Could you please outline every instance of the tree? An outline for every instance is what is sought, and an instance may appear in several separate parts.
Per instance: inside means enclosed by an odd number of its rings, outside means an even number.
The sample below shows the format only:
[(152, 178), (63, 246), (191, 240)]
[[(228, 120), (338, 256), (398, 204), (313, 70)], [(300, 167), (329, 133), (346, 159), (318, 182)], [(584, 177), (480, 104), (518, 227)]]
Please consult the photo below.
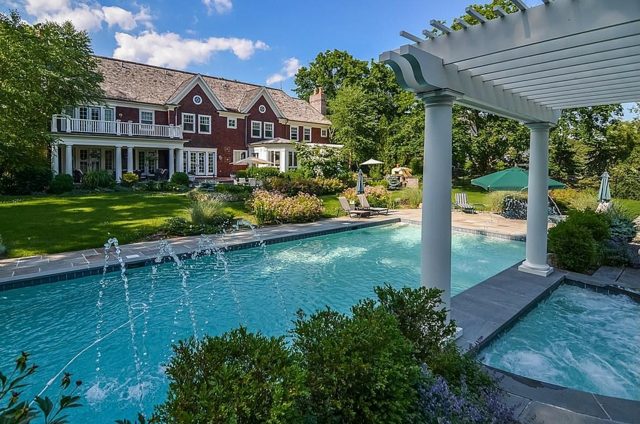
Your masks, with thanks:
[(0, 96), (0, 192), (3, 186), (17, 187), (15, 180), (26, 173), (24, 168), (37, 166), (48, 167), (46, 152), (52, 140), (49, 130), (52, 115), (60, 112), (69, 105), (93, 103), (100, 101), (103, 94), (99, 84), (103, 80), (97, 69), (97, 61), (92, 55), (89, 38), (86, 32), (76, 31), (71, 23), (59, 24), (50, 22), (31, 25), (22, 20), (16, 11), (8, 15), (0, 14)]

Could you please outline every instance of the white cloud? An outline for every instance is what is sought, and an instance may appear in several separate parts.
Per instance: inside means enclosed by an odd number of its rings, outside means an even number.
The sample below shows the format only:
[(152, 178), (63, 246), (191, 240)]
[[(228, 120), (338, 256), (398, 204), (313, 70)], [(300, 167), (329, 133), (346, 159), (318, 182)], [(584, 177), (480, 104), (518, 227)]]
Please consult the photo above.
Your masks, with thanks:
[(268, 77), (266, 83), (270, 86), (281, 82), (286, 80), (294, 76), (301, 67), (300, 61), (297, 58), (293, 57), (284, 61), (284, 65), (279, 73), (275, 73)]
[(181, 69), (188, 67), (192, 63), (205, 63), (213, 53), (224, 51), (230, 51), (242, 60), (248, 59), (258, 50), (266, 50), (270, 47), (262, 41), (253, 41), (248, 39), (212, 37), (207, 39), (196, 39), (184, 38), (178, 34), (170, 32), (164, 33), (158, 33), (154, 31), (146, 31), (138, 35), (133, 35), (119, 32), (115, 35), (117, 46), (113, 54), (114, 58), (136, 61), (158, 66), (166, 66)]
[(151, 16), (147, 8), (141, 7), (137, 13), (115, 6), (103, 6), (96, 2), (73, 2), (69, 0), (26, 0), (25, 9), (29, 14), (35, 17), (37, 21), (53, 21), (58, 22), (71, 21), (77, 29), (91, 31), (100, 29), (105, 22), (109, 27), (117, 26), (125, 30), (132, 30), (142, 23), (147, 29), (151, 27)]
[(232, 11), (233, 5), (231, 0), (202, 0), (203, 4), (208, 8), (209, 13), (215, 11), (220, 14)]

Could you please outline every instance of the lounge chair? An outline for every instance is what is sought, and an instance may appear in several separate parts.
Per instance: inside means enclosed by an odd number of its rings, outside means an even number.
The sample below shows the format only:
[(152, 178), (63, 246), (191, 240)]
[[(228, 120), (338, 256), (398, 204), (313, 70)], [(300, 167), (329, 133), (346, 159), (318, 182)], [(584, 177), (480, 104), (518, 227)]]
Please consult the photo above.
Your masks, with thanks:
[(387, 215), (389, 213), (389, 209), (388, 208), (376, 207), (371, 207), (367, 200), (366, 195), (362, 194), (358, 194), (360, 195), (357, 195), (360, 205), (359, 211), (360, 210), (369, 211), (373, 214), (383, 214)]
[(455, 203), (456, 207), (460, 208), (463, 212), (468, 213), (476, 213), (475, 206), (469, 203), (468, 202), (467, 198), (467, 194), (463, 192), (459, 193), (455, 193)]
[(368, 217), (371, 215), (371, 211), (354, 209), (356, 208), (350, 204), (345, 197), (338, 197), (341, 207), (344, 212), (351, 217)]

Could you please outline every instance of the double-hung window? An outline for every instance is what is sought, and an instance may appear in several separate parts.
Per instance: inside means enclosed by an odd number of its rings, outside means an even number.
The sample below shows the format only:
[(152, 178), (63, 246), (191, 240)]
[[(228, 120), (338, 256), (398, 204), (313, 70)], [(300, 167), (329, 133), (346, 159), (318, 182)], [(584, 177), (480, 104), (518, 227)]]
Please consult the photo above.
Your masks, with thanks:
[(199, 133), (204, 134), (211, 134), (211, 116), (207, 115), (199, 115)]
[(280, 151), (269, 151), (269, 161), (276, 167), (280, 167)]
[(140, 122), (141, 124), (152, 125), (154, 124), (154, 113), (153, 111), (145, 110), (141, 110), (140, 113)]
[(251, 138), (262, 138), (262, 122), (260, 121), (251, 121)]
[(288, 168), (291, 169), (296, 169), (297, 167), (297, 155), (295, 151), (289, 151), (288, 154)]
[(291, 126), (290, 129), (290, 140), (293, 141), (299, 141), (299, 127), (295, 126)]
[(195, 114), (187, 113), (182, 113), (182, 119), (183, 131), (185, 132), (194, 133), (195, 131)]
[(303, 137), (303, 141), (307, 142), (311, 142), (312, 140), (312, 129), (309, 127), (304, 127)]
[(264, 125), (264, 138), (270, 139), (274, 138), (274, 123), (270, 122), (265, 122)]
[(326, 128), (322, 128), (321, 131), (321, 137), (324, 138), (328, 137), (328, 130)]

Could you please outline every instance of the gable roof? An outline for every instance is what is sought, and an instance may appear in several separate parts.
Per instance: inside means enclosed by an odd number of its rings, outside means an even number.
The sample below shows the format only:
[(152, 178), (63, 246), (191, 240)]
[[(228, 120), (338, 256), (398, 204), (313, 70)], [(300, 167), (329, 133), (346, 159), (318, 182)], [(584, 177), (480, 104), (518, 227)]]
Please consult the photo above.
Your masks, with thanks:
[(260, 95), (266, 94), (265, 98), (272, 100), (274, 112), (287, 120), (330, 125), (330, 121), (304, 100), (293, 98), (281, 90), (242, 82), (193, 73), (103, 57), (97, 57), (99, 70), (103, 76), (104, 80), (101, 85), (107, 99), (161, 105), (165, 105), (177, 99), (182, 92), (188, 91), (198, 82), (207, 86), (213, 96), (224, 110), (241, 112), (254, 103)]

